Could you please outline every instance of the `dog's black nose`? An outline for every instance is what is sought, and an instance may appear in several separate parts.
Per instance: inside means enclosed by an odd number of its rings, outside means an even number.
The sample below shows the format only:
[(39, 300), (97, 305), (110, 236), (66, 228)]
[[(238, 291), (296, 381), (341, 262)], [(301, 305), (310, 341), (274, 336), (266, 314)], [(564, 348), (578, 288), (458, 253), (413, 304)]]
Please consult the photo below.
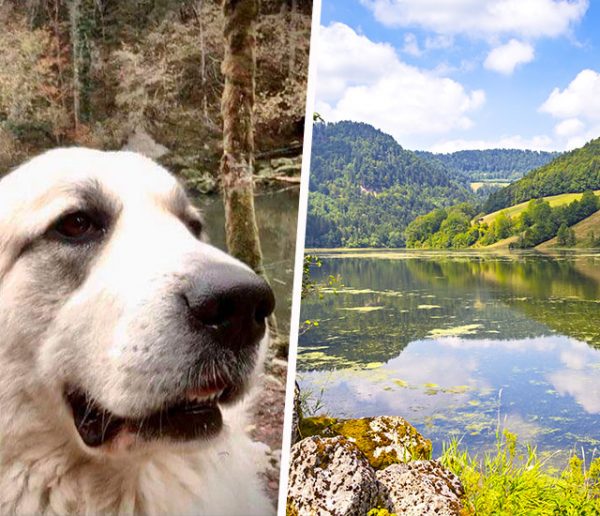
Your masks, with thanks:
[(234, 264), (216, 264), (209, 266), (204, 266), (196, 281), (182, 294), (188, 307), (193, 326), (198, 329), (208, 329), (216, 334), (224, 345), (237, 349), (257, 343), (264, 333), (267, 317), (273, 312), (275, 305), (274, 294), (266, 281), (255, 273)]

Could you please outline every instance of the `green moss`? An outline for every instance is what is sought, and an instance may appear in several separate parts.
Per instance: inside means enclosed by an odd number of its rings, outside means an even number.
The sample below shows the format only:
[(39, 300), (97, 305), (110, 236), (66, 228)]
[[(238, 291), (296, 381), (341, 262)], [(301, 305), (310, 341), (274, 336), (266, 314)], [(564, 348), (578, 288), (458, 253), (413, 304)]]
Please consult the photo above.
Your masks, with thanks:
[(286, 516), (298, 516), (298, 511), (291, 500), (289, 498), (286, 503)]
[(377, 507), (379, 508), (374, 508), (370, 510), (367, 514), (367, 516), (397, 516), (396, 513), (390, 513), (387, 509)]
[(331, 437), (339, 434), (331, 430), (332, 425), (339, 421), (335, 418), (325, 417), (310, 417), (306, 418), (301, 418), (298, 425), (301, 438), (311, 437), (312, 436)]
[(356, 445), (375, 469), (383, 469), (392, 464), (406, 462), (411, 460), (428, 459), (431, 454), (431, 442), (423, 438), (414, 427), (401, 418), (393, 418), (389, 417), (352, 419), (345, 420), (326, 417), (303, 418), (299, 425), (301, 436), (306, 437), (316, 435), (324, 437), (331, 437), (337, 435), (343, 436)]

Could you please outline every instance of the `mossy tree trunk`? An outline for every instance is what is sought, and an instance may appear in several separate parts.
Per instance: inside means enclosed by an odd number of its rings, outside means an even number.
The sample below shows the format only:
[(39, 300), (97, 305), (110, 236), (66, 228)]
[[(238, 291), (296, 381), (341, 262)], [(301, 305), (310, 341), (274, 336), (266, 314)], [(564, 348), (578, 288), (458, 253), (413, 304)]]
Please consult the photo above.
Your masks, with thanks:
[(90, 76), (91, 66), (91, 50), (90, 46), (91, 28), (93, 20), (93, 11), (89, 13), (88, 4), (89, 0), (70, 0), (69, 7), (69, 15), (71, 39), (72, 59), (73, 94), (73, 109), (75, 134), (79, 134), (80, 123), (89, 121), (91, 80)]
[[(253, 164), (254, 160), (254, 125), (255, 75), (256, 61), (255, 57), (256, 39), (255, 25), (258, 12), (258, 0), (223, 0), (225, 49), (222, 70), (225, 79), (221, 106), (223, 122), (223, 153), (220, 170), (225, 209), (226, 239), (229, 252), (234, 256), (248, 265), (257, 273), (266, 278), (254, 206)], [(272, 344), (280, 355), (282, 346), (278, 333), (276, 320), (274, 315), (269, 318), (269, 332)]]
[(80, 122), (80, 106), (81, 88), (80, 71), (79, 52), (80, 44), (79, 37), (80, 33), (78, 29), (81, 17), (81, 0), (71, 0), (69, 4), (69, 16), (71, 32), (72, 64), (73, 92), (73, 111), (75, 132), (78, 133)]
[(208, 121), (208, 97), (207, 88), (206, 65), (206, 47), (204, 29), (204, 23), (202, 15), (203, 0), (199, 0), (198, 5), (198, 11), (201, 15), (196, 18), (198, 19), (200, 34), (201, 69), (201, 78), (203, 101), (202, 109), (205, 123)]

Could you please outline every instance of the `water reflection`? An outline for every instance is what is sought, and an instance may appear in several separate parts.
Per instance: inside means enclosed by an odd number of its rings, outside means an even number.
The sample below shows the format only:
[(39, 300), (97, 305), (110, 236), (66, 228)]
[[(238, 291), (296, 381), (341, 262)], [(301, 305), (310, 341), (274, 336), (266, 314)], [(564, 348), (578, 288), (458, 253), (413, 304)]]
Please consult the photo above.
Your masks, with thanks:
[(343, 417), (398, 413), (417, 425), (438, 447), (451, 435), (461, 436), (466, 444), (475, 448), (492, 444), (498, 425), (507, 427), (540, 445), (543, 450), (570, 449), (581, 446), (590, 453), (600, 444), (600, 319), (600, 256), (592, 254), (550, 257), (527, 254), (512, 256), (435, 255), (404, 253), (394, 257), (326, 258), (316, 277), (340, 273), (344, 286), (335, 293), (326, 291), (322, 299), (310, 299), (303, 303), (302, 318), (319, 320), (321, 325), (302, 336), (298, 366), (302, 386), (317, 392), (322, 388), (325, 409)]
[[(268, 275), (277, 300), (276, 313), (281, 333), (286, 335), (289, 331), (295, 250), (299, 188), (289, 188), (283, 190), (263, 193), (255, 196), (255, 205), (257, 222), (259, 229), (265, 269)], [(226, 249), (224, 227), (224, 209), (220, 196), (200, 196), (197, 200), (207, 222), (207, 229), (211, 243), (222, 249)]]

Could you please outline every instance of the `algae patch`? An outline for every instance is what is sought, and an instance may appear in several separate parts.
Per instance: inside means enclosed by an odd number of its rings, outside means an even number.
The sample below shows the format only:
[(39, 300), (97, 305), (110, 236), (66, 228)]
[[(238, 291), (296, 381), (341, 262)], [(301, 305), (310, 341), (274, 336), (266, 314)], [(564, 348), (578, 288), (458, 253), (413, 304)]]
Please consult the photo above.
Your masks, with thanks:
[(361, 312), (366, 313), (380, 310), (384, 309), (384, 306), (363, 306), (359, 307), (349, 307), (339, 308), (339, 310), (346, 311)]
[(434, 329), (429, 332), (429, 336), (433, 338), (442, 337), (472, 335), (477, 333), (477, 331), (483, 327), (481, 324), (470, 324), (466, 325), (448, 328), (444, 328)]

